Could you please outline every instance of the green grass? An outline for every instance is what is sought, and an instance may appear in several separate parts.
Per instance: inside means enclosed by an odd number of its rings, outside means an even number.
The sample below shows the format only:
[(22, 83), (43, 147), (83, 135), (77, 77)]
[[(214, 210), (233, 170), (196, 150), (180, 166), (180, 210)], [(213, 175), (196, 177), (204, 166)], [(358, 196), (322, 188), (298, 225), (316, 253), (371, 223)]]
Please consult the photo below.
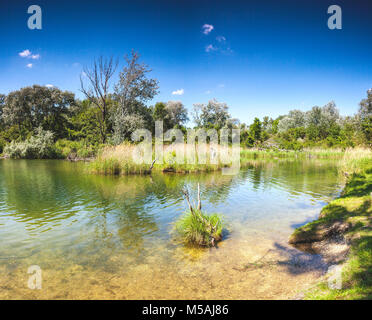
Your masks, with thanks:
[(305, 299), (372, 299), (372, 171), (371, 158), (358, 162), (365, 165), (358, 168), (358, 172), (353, 173), (349, 178), (340, 197), (332, 201), (326, 206), (323, 209), (318, 220), (307, 224), (295, 230), (291, 237), (290, 241), (296, 239), (314, 238), (321, 228), (337, 221), (348, 224), (349, 228), (343, 236), (350, 242), (350, 250), (348, 258), (342, 267), (342, 289), (337, 290), (328, 288), (326, 279), (315, 288), (306, 293)]
[(221, 217), (217, 214), (208, 215), (204, 213), (199, 210), (194, 210), (193, 213), (189, 211), (184, 214), (175, 224), (175, 229), (181, 237), (184, 243), (200, 246), (208, 247), (213, 246), (222, 239), (223, 222)]

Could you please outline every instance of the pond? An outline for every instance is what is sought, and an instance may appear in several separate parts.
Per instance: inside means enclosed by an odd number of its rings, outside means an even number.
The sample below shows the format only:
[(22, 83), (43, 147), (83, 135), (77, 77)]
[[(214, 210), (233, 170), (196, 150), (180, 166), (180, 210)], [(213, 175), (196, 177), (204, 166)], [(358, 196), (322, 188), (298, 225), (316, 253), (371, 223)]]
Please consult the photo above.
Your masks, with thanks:
[[(288, 237), (296, 227), (316, 218), (324, 205), (339, 193), (342, 183), (335, 162), (323, 160), (254, 160), (235, 176), (225, 176), (220, 173), (179, 175), (173, 174), (154, 174), (150, 176), (127, 176), (119, 177), (92, 175), (86, 172), (86, 164), (47, 160), (0, 160), (0, 299), (284, 299), (293, 298), (317, 280), (328, 269), (321, 257), (301, 252), (287, 244)], [(181, 189), (188, 187), (192, 197), (196, 197), (197, 183), (200, 183), (203, 208), (208, 213), (221, 213), (228, 227), (224, 238), (217, 248), (205, 249), (188, 247), (177, 241), (172, 231), (173, 224), (187, 207)], [(26, 272), (31, 265), (41, 266), (42, 274), (42, 290), (31, 290), (27, 285), (30, 275)]]

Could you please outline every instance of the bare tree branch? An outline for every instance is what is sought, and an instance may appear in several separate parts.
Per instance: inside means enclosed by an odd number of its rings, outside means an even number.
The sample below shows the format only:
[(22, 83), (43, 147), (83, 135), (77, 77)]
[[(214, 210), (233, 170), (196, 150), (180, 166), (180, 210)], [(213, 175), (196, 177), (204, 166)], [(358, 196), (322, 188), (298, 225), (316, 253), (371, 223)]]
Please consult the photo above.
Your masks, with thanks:
[[(101, 56), (96, 60), (95, 60), (92, 67), (90, 68), (85, 67), (83, 71), (84, 76), (82, 75), (80, 77), (80, 81), (81, 87), (80, 91), (84, 94), (87, 99), (100, 110), (99, 116), (97, 118), (99, 123), (102, 142), (106, 142), (106, 122), (108, 114), (108, 102), (110, 85), (109, 83), (116, 70), (118, 65), (118, 60), (114, 61), (113, 57), (108, 58), (104, 58)], [(86, 86), (84, 83), (84, 77), (87, 79), (88, 84)]]

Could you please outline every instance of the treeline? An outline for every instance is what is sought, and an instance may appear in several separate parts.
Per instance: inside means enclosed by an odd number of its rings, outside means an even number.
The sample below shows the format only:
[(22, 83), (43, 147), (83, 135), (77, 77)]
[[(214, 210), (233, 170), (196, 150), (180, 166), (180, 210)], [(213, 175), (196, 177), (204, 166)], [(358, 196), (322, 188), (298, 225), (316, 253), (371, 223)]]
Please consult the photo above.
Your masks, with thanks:
[(333, 101), (322, 107), (316, 106), (305, 112), (298, 110), (292, 110), (286, 115), (282, 115), (275, 119), (264, 117), (262, 123), (257, 117), (253, 124), (248, 128), (242, 124), (242, 137), (241, 141), (248, 147), (261, 145), (270, 146), (275, 146), (284, 149), (300, 150), (305, 147), (314, 147), (316, 146), (328, 148), (333, 147), (339, 147), (372, 146), (372, 89), (367, 91), (367, 98), (363, 99), (360, 103), (358, 112), (353, 116), (342, 117)]
[(112, 58), (98, 58), (90, 68), (85, 68), (82, 73), (80, 90), (84, 95), (84, 100), (77, 99), (73, 93), (53, 87), (34, 85), (11, 92), (7, 95), (0, 95), (0, 152), (16, 158), (92, 157), (103, 144), (118, 144), (131, 139), (131, 135), (136, 129), (145, 128), (153, 132), (155, 121), (162, 120), (164, 124), (164, 131), (173, 128), (178, 128), (185, 132), (188, 121), (192, 119), (197, 128), (219, 129), (226, 128), (241, 128), (241, 145), (247, 147), (267, 147), (298, 150), (304, 147), (319, 146), (328, 147), (366, 145), (371, 146), (372, 136), (372, 90), (367, 91), (367, 98), (362, 100), (358, 111), (353, 117), (341, 117), (334, 103), (330, 102), (324, 107), (314, 107), (308, 111), (292, 110), (288, 114), (274, 119), (265, 116), (261, 121), (256, 117), (251, 125), (247, 125), (231, 117), (227, 104), (212, 100), (205, 104), (195, 104), (190, 117), (184, 105), (178, 101), (159, 102), (150, 107), (146, 104), (155, 98), (159, 91), (159, 82), (150, 76), (151, 69), (139, 61), (139, 56), (135, 51), (125, 58), (125, 64), (119, 74), (117, 83), (111, 83), (119, 63)]

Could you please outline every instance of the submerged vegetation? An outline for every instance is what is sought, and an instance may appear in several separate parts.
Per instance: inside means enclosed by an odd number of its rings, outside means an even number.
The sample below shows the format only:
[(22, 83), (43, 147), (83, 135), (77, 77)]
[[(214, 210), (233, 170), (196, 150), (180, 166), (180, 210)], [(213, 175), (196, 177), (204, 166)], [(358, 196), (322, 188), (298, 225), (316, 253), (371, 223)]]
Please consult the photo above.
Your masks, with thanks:
[(185, 243), (195, 245), (209, 247), (216, 246), (218, 241), (222, 239), (223, 224), (222, 219), (218, 214), (213, 214), (209, 215), (202, 212), (201, 207), (200, 188), (198, 183), (198, 207), (194, 209), (190, 202), (188, 191), (184, 190), (184, 194), (189, 206), (189, 209), (176, 223), (174, 227)]
[[(331, 289), (328, 285), (326, 280), (307, 293), (306, 298), (311, 299), (372, 299), (372, 158), (371, 153), (346, 153), (344, 159), (344, 167), (348, 179), (342, 194), (323, 208), (318, 220), (309, 223), (295, 230), (290, 239), (290, 243), (297, 245), (304, 245), (313, 249), (317, 252), (321, 247), (320, 243), (330, 244), (344, 242), (350, 248), (344, 259), (337, 258), (333, 263), (340, 263), (342, 267), (342, 289)], [(326, 255), (329, 252), (319, 252)]]

